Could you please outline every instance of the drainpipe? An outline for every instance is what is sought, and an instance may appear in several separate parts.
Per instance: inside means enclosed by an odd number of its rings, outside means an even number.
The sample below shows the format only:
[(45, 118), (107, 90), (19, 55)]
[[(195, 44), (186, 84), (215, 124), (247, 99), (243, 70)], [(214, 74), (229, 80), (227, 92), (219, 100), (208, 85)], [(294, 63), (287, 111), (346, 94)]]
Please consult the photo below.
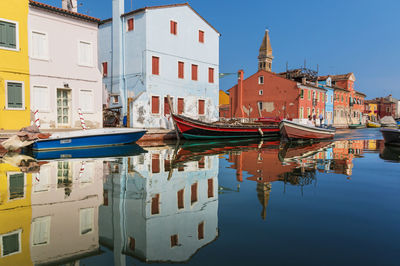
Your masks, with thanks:
[(239, 70), (238, 73), (238, 82), (236, 96), (235, 119), (236, 118), (244, 118), (243, 103), (243, 82), (244, 72), (243, 70)]

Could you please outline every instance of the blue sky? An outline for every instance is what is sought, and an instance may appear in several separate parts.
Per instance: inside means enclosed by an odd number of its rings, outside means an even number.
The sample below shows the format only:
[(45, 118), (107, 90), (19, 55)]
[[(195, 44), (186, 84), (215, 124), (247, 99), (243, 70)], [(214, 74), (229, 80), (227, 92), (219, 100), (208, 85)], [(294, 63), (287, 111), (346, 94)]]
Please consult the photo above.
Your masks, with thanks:
[[(258, 51), (266, 28), (269, 27), (274, 59), (272, 69), (275, 72), (285, 71), (287, 61), (290, 69), (302, 66), (306, 60), (307, 67), (315, 69), (318, 63), (321, 75), (353, 72), (356, 77), (355, 89), (365, 93), (368, 99), (380, 96), (385, 96), (391, 93), (395, 97), (400, 98), (400, 84), (397, 80), (400, 76), (400, 15), (400, 1), (394, 0), (384, 0), (380, 1), (362, 0), (255, 0), (242, 1), (234, 0), (189, 0), (185, 1), (155, 0), (132, 0), (133, 9), (148, 6), (187, 2), (219, 31), (222, 35), (220, 39), (220, 72), (229, 73), (236, 72), (240, 69), (244, 69), (246, 78), (256, 72)], [(78, 11), (102, 19), (111, 17), (111, 0), (78, 0), (83, 4)], [(220, 89), (227, 90), (236, 83), (236, 74), (220, 79)], [(40, 0), (41, 2), (60, 7), (61, 0)], [(125, 11), (131, 11), (131, 0), (125, 0)]]

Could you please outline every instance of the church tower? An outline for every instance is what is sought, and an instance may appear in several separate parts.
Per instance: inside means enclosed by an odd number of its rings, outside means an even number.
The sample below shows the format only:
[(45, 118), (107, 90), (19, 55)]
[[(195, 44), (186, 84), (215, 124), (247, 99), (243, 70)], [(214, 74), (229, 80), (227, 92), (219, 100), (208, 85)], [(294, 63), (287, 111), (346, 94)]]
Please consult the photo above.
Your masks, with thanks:
[(259, 50), (258, 63), (258, 69), (261, 70), (271, 71), (272, 67), (272, 62), (273, 58), (272, 53), (272, 48), (270, 42), (269, 34), (269, 30), (267, 28), (263, 40)]

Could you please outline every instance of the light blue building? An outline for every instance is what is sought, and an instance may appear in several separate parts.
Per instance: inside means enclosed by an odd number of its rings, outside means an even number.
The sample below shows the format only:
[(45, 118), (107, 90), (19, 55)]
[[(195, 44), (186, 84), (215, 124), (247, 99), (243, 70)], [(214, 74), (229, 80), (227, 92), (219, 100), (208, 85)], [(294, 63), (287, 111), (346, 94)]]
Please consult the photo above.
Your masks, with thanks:
[(140, 8), (124, 14), (124, 0), (113, 0), (112, 18), (102, 21), (99, 27), (99, 63), (103, 70), (103, 83), (108, 94), (107, 102), (110, 106), (121, 105), (123, 115), (128, 115), (129, 127), (162, 128), (172, 128), (173, 124), (166, 95), (171, 97), (174, 112), (193, 118), (209, 122), (218, 120), (219, 88), (219, 41), (220, 33), (186, 3), (182, 4)]
[(324, 118), (325, 124), (329, 125), (333, 125), (334, 121), (334, 89), (332, 86), (331, 77), (328, 76), (325, 80), (320, 80), (320, 76), (318, 82), (319, 87), (326, 89), (325, 98), (325, 113)]

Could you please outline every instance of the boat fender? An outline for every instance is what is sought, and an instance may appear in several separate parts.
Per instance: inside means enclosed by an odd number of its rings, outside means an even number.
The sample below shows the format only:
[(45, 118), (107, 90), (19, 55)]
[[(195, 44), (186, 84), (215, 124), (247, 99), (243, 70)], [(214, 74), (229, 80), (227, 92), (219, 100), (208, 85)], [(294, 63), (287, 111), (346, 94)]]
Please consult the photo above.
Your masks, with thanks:
[(261, 136), (263, 136), (263, 132), (259, 126), (258, 130)]

